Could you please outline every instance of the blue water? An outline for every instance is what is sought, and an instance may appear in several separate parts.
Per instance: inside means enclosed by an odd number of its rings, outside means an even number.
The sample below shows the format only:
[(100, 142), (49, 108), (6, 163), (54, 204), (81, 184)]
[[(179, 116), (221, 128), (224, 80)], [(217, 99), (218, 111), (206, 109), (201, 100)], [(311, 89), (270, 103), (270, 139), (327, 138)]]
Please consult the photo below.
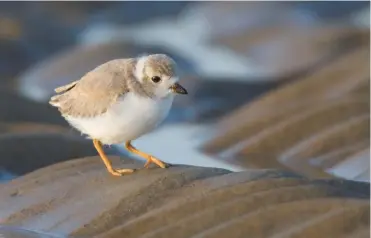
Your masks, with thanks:
[(8, 181), (17, 177), (18, 176), (14, 174), (1, 168), (0, 169), (0, 183), (3, 182)]
[(8, 226), (1, 226), (0, 224), (0, 237), (3, 238), (15, 238), (13, 237), (22, 238), (65, 238), (66, 236), (51, 234), (43, 232), (26, 229), (16, 227)]

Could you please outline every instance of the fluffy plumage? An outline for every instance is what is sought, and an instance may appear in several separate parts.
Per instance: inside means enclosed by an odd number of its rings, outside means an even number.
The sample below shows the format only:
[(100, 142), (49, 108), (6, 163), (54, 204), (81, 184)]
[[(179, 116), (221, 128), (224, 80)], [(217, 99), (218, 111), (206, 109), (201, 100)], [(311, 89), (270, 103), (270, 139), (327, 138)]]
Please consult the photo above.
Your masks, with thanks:
[[(166, 55), (156, 54), (139, 58), (121, 59), (112, 60), (99, 66), (85, 75), (81, 79), (60, 87), (54, 90), (61, 94), (51, 97), (50, 104), (58, 108), (62, 115), (76, 129), (94, 139), (100, 140), (103, 144), (114, 144), (135, 139), (144, 134), (152, 130), (165, 119), (171, 107), (174, 96), (169, 88), (178, 81), (176, 74), (176, 66), (173, 60)], [(150, 79), (154, 76), (159, 76), (163, 80), (159, 83), (155, 83)]]

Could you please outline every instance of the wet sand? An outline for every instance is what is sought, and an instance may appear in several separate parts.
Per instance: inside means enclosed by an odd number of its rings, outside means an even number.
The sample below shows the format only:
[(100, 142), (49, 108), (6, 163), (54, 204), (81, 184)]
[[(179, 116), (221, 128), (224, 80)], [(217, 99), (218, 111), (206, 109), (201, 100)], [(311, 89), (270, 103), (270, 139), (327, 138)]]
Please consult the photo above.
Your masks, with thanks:
[[(78, 237), (224, 237), (243, 237), (246, 232), (255, 237), (353, 237), (357, 234), (363, 234), (358, 237), (365, 237), (369, 222), (368, 184), (341, 180), (310, 180), (294, 174), (277, 170), (259, 170), (253, 169), (235, 173), (222, 169), (177, 165), (167, 169), (153, 168), (122, 177), (112, 177), (104, 169), (99, 158), (95, 156), (55, 164), (28, 174), (5, 184), (0, 184), (1, 196), (0, 216), (2, 224), (18, 226), (63, 235), (74, 235)], [(117, 157), (111, 157), (116, 166), (128, 168), (141, 168), (142, 164), (125, 159), (124, 163)]]

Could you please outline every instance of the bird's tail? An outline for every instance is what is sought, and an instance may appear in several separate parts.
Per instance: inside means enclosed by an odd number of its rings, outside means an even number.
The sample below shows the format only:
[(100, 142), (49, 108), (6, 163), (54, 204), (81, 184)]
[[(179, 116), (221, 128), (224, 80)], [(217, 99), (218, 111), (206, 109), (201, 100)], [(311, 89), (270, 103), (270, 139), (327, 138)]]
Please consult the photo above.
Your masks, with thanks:
[(65, 92), (70, 90), (74, 87), (75, 87), (78, 82), (78, 81), (79, 80), (75, 81), (69, 84), (62, 86), (59, 87), (54, 90), (56, 93), (60, 93)]
[[(75, 87), (78, 82), (78, 81), (79, 80), (75, 81), (66, 85), (56, 88), (55, 91), (57, 93), (63, 93), (67, 92), (73, 88)], [(58, 107), (60, 106), (60, 102), (61, 100), (63, 101), (64, 96), (63, 94), (59, 94), (59, 95), (52, 96), (49, 102), (49, 104), (53, 106)]]

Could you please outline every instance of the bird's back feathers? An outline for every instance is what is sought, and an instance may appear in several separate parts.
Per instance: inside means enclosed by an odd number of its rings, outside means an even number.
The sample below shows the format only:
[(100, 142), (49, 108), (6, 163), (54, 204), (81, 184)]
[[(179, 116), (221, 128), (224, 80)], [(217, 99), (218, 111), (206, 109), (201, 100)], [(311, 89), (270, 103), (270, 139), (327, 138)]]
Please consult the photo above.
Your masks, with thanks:
[(130, 91), (130, 81), (136, 81), (133, 74), (133, 69), (135, 66), (135, 59), (119, 59), (117, 60), (113, 60), (101, 65), (89, 72), (79, 80), (73, 82), (67, 85), (62, 86), (55, 89), (56, 93), (62, 93), (52, 97), (49, 102), (51, 105), (57, 107), (63, 116), (86, 117), (92, 117), (103, 113), (121, 96)]

